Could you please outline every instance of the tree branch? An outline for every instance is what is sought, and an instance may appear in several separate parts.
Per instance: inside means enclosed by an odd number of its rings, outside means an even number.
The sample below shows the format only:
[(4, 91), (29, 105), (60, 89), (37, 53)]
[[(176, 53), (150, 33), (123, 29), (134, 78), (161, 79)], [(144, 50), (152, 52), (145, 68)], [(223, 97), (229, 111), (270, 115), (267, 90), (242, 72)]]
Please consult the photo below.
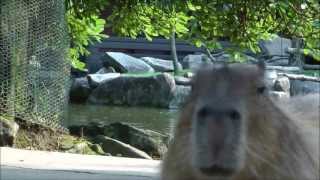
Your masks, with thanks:
[(284, 73), (278, 73), (279, 76), (284, 76), (289, 78), (290, 79), (296, 80), (309, 81), (320, 82), (320, 78), (319, 77), (315, 77), (303, 75), (290, 74)]

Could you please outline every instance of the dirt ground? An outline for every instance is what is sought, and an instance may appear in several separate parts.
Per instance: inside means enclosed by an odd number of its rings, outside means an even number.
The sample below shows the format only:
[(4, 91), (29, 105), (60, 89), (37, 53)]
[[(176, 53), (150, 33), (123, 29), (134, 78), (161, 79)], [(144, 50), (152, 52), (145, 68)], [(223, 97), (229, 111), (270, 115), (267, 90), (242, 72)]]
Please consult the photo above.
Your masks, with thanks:
[(60, 151), (61, 149), (61, 143), (67, 136), (71, 136), (68, 133), (60, 131), (54, 130), (51, 128), (36, 124), (19, 119), (14, 120), (19, 124), (19, 128), (20, 127), (15, 140), (14, 145), (15, 148), (34, 150), (53, 151)]

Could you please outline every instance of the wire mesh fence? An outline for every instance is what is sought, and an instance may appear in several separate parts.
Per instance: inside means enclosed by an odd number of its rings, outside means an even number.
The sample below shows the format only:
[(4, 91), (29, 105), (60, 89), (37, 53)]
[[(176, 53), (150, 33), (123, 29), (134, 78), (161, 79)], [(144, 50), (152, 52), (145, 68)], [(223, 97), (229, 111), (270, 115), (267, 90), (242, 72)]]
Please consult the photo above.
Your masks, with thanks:
[(18, 117), (25, 120), (34, 122), (54, 128), (63, 129), (61, 125), (61, 121), (66, 111), (70, 70), (67, 58), (68, 42), (65, 20), (65, 13), (64, 0), (0, 0), (0, 116)]

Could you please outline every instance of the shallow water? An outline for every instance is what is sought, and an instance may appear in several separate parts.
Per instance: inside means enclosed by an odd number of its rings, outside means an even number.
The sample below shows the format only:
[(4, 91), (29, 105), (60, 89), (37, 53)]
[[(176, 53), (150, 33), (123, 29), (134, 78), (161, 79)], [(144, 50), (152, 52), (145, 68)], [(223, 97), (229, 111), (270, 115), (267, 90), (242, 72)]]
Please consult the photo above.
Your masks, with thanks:
[(159, 132), (165, 133), (169, 133), (171, 128), (174, 124), (176, 118), (178, 114), (178, 110), (166, 109), (151, 108), (141, 107), (130, 107), (108, 106), (86, 105), (71, 104), (68, 109), (68, 116), (67, 121), (63, 122), (65, 126), (85, 124), (92, 122), (96, 122), (104, 124), (108, 124), (114, 122), (125, 122), (140, 128), (149, 129)]

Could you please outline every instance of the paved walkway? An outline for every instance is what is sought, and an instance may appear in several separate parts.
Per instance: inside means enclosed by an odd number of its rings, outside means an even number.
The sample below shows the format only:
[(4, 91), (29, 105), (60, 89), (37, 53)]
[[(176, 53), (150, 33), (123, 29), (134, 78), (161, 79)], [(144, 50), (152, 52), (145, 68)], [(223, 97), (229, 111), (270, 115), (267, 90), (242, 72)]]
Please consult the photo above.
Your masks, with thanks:
[(159, 167), (159, 161), (128, 158), (110, 157), (105, 156), (83, 155), (54, 152), (34, 151), (22, 150), (10, 148), (0, 148), (0, 179), (3, 180), (76, 180), (151, 180), (157, 180), (157, 176)]

